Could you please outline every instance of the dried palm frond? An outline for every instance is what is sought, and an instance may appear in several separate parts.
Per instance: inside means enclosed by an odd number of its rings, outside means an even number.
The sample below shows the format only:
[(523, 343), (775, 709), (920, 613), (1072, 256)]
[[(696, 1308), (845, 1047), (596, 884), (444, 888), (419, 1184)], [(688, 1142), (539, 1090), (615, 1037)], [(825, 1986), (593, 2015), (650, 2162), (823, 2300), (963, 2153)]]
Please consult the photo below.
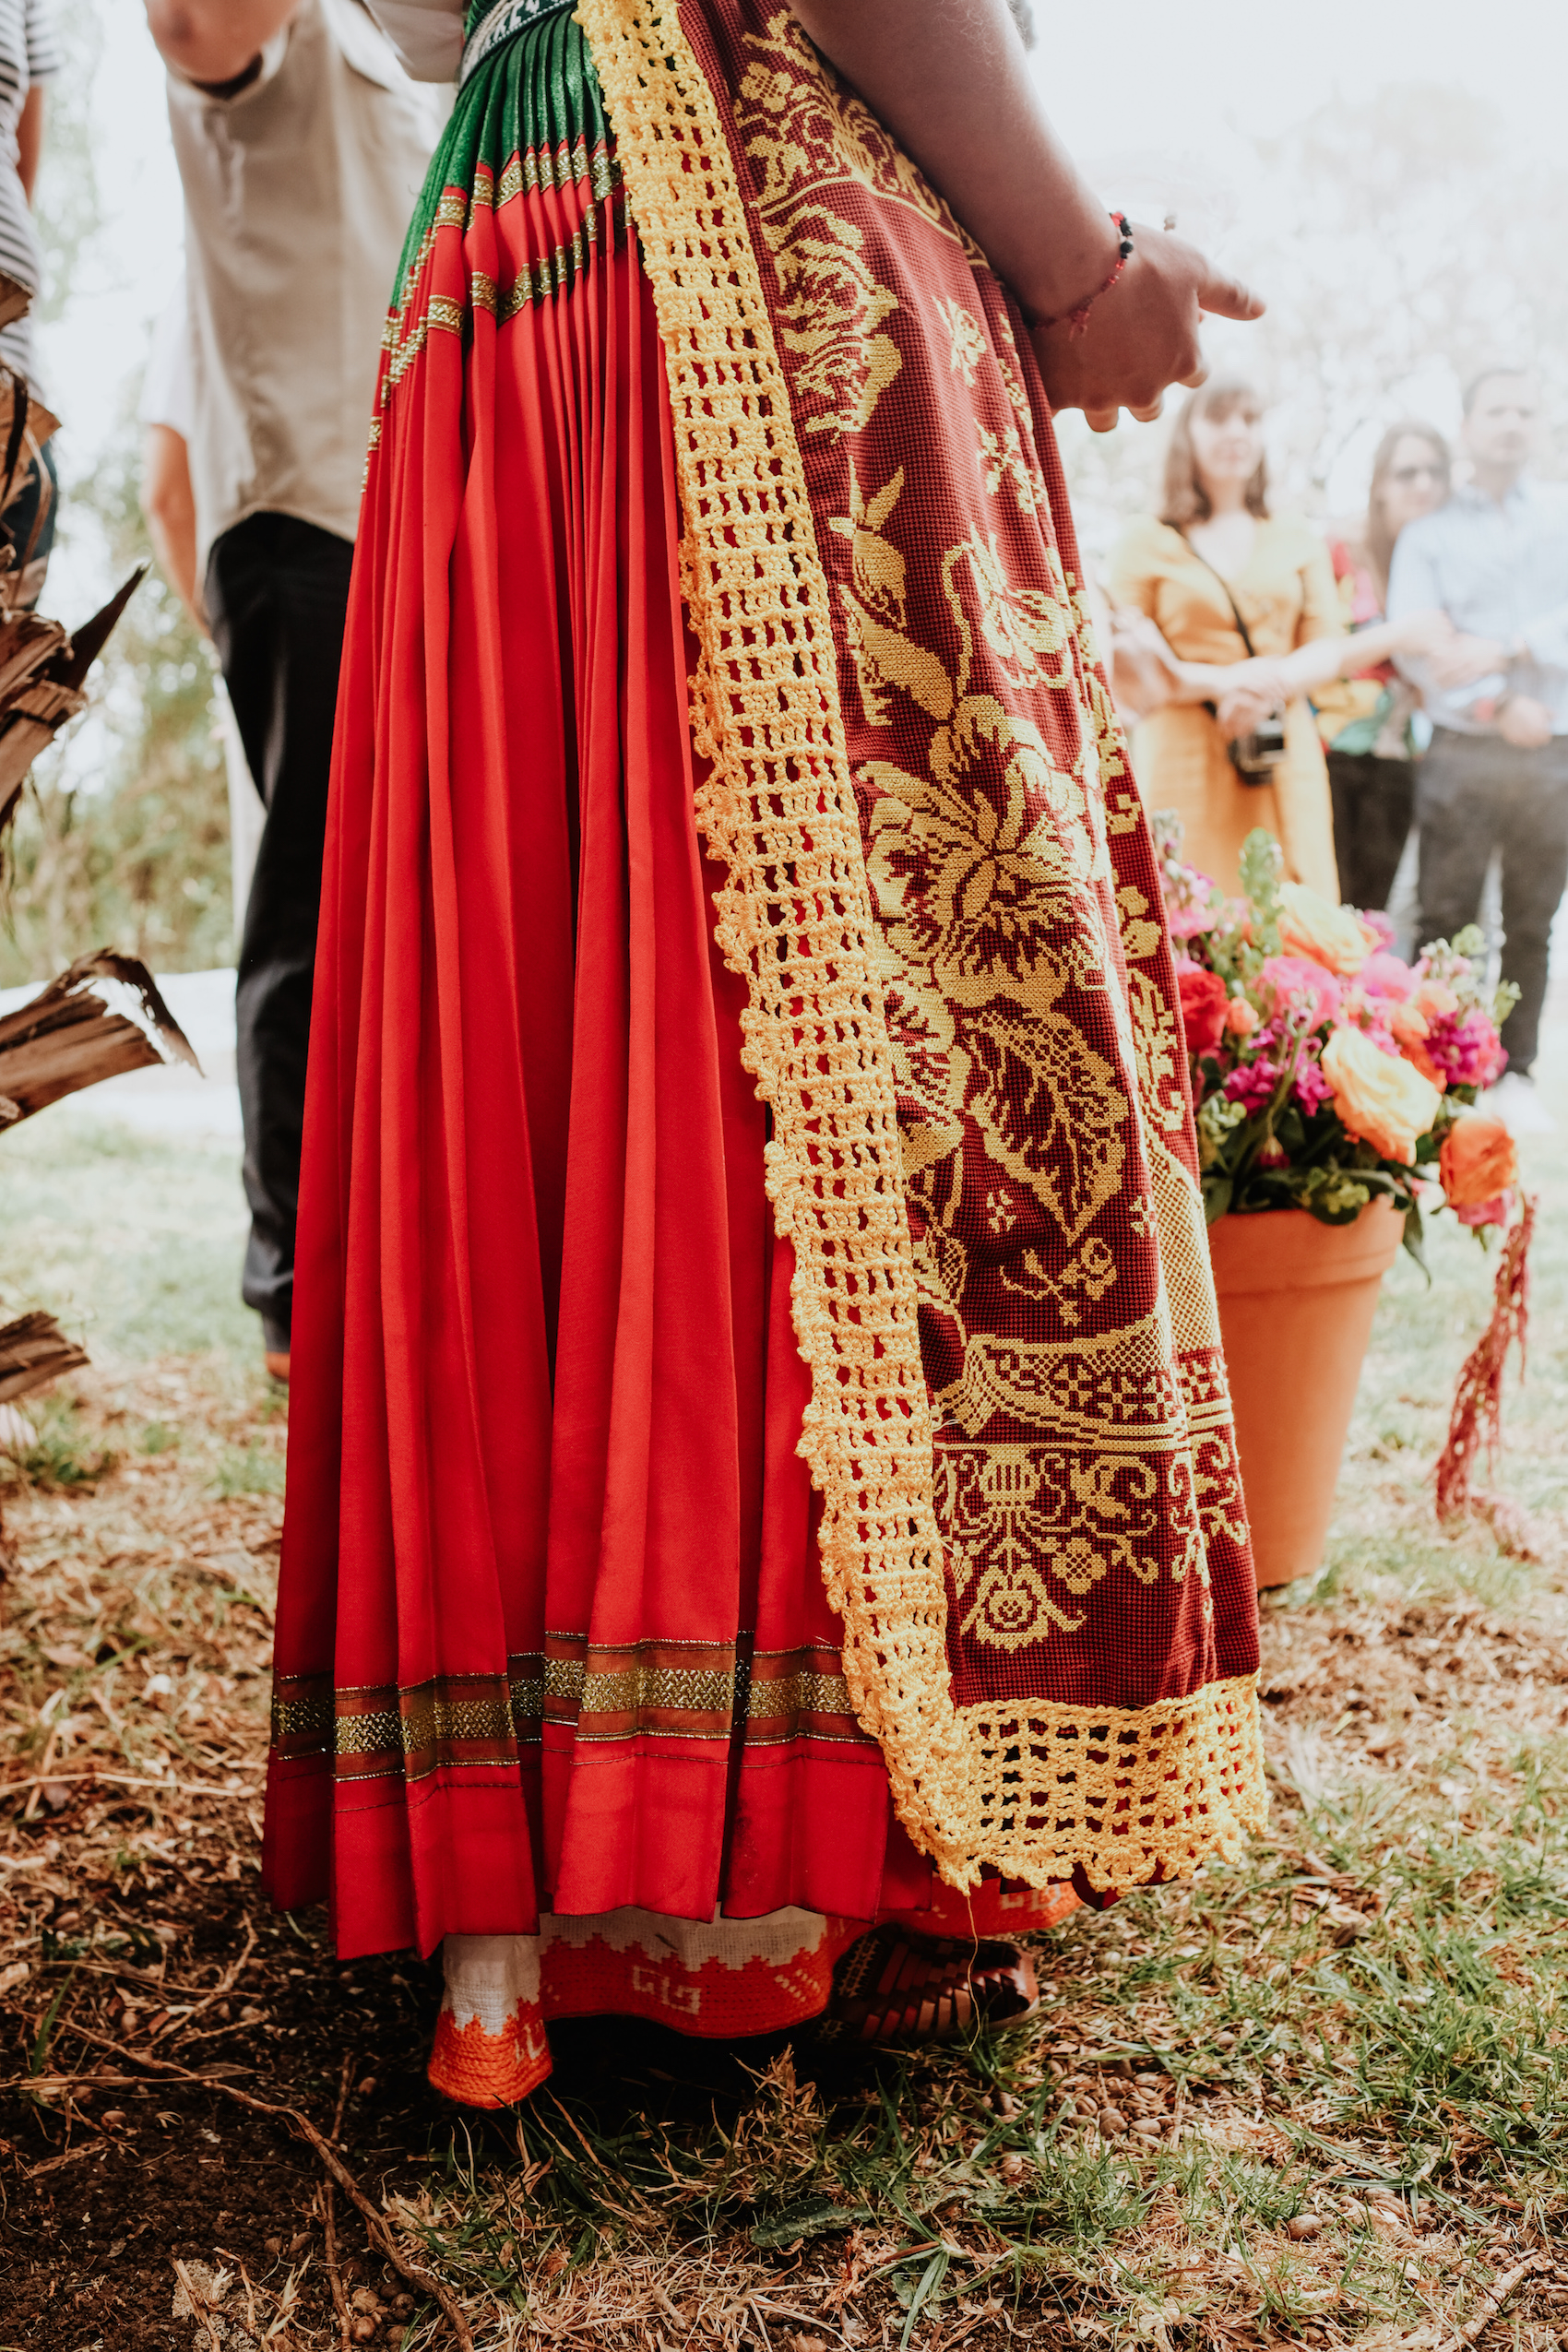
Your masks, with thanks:
[(8, 1402), (42, 1386), (67, 1371), (85, 1367), (89, 1361), (87, 1352), (63, 1332), (53, 1316), (34, 1310), (0, 1326), (0, 1402)]
[(178, 1059), (199, 1070), (198, 1060), (144, 966), (135, 959), (105, 950), (80, 958), (29, 1003), (0, 1018), (0, 1124), (13, 1124), (72, 1093), (117, 1075)]
[(148, 568), (140, 565), (100, 611), (80, 630), (68, 635), (62, 624), (29, 614), (13, 614), (0, 624), (0, 834), (13, 817), (25, 779), (38, 755), (65, 723), (86, 707), (85, 678)]

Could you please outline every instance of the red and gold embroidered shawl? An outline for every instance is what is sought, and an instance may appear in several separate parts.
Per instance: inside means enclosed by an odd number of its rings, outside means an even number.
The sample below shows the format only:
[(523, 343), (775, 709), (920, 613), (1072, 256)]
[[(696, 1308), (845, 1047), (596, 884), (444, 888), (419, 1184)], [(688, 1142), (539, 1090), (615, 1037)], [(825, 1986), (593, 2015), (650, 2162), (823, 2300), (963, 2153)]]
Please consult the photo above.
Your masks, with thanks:
[(820, 1545), (857, 1715), (881, 1742), (904, 1825), (956, 1883), (987, 1863), (1035, 1883), (1081, 1864), (1099, 1887), (1181, 1872), (1264, 1815), (1252, 1572), (1208, 1264), (1171, 965), (1146, 828), (1088, 635), (1064, 488), (1040, 386), (1013, 305), (952, 215), (855, 96), (823, 65), (788, 8), (732, 0), (581, 0), (670, 368), (690, 617), (702, 649), (696, 741), (713, 765), (698, 819), (730, 873), (719, 938), (749, 988), (745, 1056), (774, 1116), (767, 1178), (778, 1225), (796, 1248), (795, 1327), (814, 1380), (803, 1444), (826, 1506)]

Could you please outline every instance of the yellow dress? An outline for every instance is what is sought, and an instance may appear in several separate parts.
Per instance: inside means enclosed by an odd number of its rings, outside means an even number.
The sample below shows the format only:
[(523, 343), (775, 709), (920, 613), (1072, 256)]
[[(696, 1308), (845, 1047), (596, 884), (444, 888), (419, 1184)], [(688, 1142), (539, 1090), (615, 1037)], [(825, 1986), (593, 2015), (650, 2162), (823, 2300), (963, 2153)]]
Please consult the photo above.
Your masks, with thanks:
[[(1239, 855), (1248, 832), (1261, 825), (1283, 845), (1286, 878), (1306, 883), (1336, 903), (1338, 897), (1326, 764), (1310, 707), (1305, 698), (1291, 702), (1287, 712), (1287, 756), (1265, 786), (1248, 785), (1234, 768), (1217, 722), (1201, 705), (1167, 707), (1138, 725), (1134, 736), (1134, 764), (1145, 805), (1150, 812), (1172, 810), (1183, 820), (1185, 859), (1232, 893), (1240, 889)], [(1243, 660), (1247, 653), (1220, 582), (1176, 529), (1149, 517), (1128, 525), (1113, 553), (1107, 584), (1113, 601), (1147, 612), (1181, 659), (1217, 665)], [(1258, 519), (1247, 564), (1230, 585), (1258, 655), (1280, 658), (1302, 644), (1342, 633), (1339, 601), (1326, 544), (1304, 521), (1287, 517)]]

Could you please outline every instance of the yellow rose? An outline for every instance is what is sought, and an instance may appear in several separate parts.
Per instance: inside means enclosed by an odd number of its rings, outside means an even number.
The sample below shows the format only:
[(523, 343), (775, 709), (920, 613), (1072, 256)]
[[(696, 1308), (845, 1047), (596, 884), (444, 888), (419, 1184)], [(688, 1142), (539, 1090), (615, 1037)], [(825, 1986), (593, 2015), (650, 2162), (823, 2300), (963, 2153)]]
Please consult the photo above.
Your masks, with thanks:
[(1362, 1031), (1348, 1024), (1334, 1030), (1322, 1052), (1322, 1068), (1332, 1092), (1336, 1110), (1349, 1135), (1371, 1143), (1382, 1157), (1410, 1165), (1418, 1139), (1430, 1131), (1442, 1101), (1442, 1092), (1405, 1058), (1385, 1052)]
[(1335, 906), (1306, 885), (1286, 883), (1280, 885), (1279, 930), (1283, 951), (1313, 959), (1344, 979), (1360, 971), (1378, 942), (1378, 937), (1349, 907)]

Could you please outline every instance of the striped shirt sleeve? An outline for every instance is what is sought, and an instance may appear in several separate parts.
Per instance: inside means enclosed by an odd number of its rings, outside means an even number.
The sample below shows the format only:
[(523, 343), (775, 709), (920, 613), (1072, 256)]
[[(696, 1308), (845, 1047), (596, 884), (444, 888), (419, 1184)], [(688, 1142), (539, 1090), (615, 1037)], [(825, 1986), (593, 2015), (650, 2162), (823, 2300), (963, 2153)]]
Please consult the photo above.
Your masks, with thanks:
[(58, 74), (62, 69), (64, 61), (55, 29), (51, 0), (26, 0), (26, 53), (30, 82), (38, 82)]

